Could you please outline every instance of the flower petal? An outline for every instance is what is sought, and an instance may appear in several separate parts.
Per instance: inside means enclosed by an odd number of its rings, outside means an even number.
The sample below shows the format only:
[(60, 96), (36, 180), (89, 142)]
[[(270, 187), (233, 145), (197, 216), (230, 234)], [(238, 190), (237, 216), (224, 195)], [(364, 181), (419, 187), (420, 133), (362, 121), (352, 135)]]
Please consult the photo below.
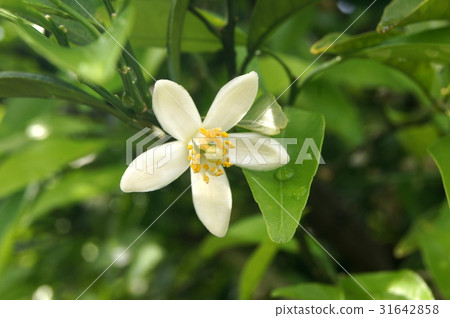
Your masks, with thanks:
[(231, 191), (228, 180), (225, 174), (218, 176), (210, 176), (208, 185), (202, 179), (202, 175), (198, 173), (193, 173), (191, 168), (191, 177), (193, 201), (196, 212), (200, 220), (209, 231), (216, 236), (223, 237), (227, 233), (231, 213), (232, 201)]
[(143, 192), (157, 190), (169, 184), (181, 175), (189, 167), (188, 155), (188, 151), (185, 143), (178, 141), (173, 141), (150, 149), (137, 157), (129, 166), (122, 177), (120, 185), (121, 190), (125, 192)]
[(228, 139), (237, 147), (230, 149), (230, 155), (229, 153), (230, 162), (241, 167), (253, 170), (272, 170), (282, 166), (289, 162), (289, 156), (285, 148), (277, 141), (275, 139), (260, 135), (256, 133), (230, 133)]
[(153, 110), (159, 122), (164, 130), (173, 137), (179, 140), (184, 141), (192, 137), (199, 129), (201, 122), (201, 118), (195, 105), (189, 93), (180, 85), (174, 82), (167, 80), (158, 80), (155, 84), (153, 94)]
[(256, 96), (258, 89), (258, 76), (256, 72), (251, 72), (249, 73), (235, 78), (222, 87), (215, 98), (209, 110), (203, 123), (204, 129), (222, 128), (223, 131), (227, 131), (238, 123), (246, 114), (252, 105)]

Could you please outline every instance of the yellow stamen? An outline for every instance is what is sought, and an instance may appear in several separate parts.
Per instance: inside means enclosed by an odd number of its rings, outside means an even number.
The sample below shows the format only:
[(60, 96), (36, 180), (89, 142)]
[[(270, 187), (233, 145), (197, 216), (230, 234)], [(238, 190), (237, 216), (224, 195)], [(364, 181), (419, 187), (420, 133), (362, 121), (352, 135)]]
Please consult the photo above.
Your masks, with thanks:
[(193, 148), (193, 146), (192, 145), (188, 145), (188, 150), (192, 150)]
[(203, 180), (207, 185), (209, 182), (209, 178), (206, 173), (203, 173)]
[(211, 167), (211, 172), (215, 172), (216, 171), (216, 167), (212, 166), (214, 167)]
[(209, 168), (208, 164), (204, 163), (206, 164), (203, 164), (203, 168), (206, 170), (210, 169)]
[(224, 132), (223, 133), (222, 131), (221, 136), (226, 138), (227, 137), (229, 136), (228, 133)]
[(190, 154), (188, 157), (189, 162), (190, 161), (192, 160), (192, 156)]
[(200, 134), (201, 132), (204, 136), (208, 137), (209, 135), (208, 131), (206, 129), (202, 128), (200, 128)]

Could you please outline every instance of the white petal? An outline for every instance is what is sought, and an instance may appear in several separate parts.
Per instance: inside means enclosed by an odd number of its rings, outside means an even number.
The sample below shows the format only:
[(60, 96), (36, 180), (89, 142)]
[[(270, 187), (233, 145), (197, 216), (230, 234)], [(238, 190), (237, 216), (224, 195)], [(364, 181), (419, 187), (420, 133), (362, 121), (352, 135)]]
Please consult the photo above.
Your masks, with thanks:
[(155, 83), (153, 95), (153, 110), (159, 122), (164, 130), (169, 134), (178, 140), (184, 141), (193, 136), (199, 129), (201, 122), (201, 118), (195, 105), (189, 93), (180, 85), (174, 82), (167, 80), (159, 80)]
[(209, 110), (203, 123), (204, 129), (222, 128), (225, 132), (234, 126), (246, 115), (253, 103), (258, 90), (258, 76), (256, 72), (252, 72), (235, 78), (222, 87), (215, 98)]
[(150, 149), (137, 157), (129, 166), (122, 177), (120, 185), (122, 191), (127, 192), (143, 192), (157, 190), (169, 184), (181, 175), (189, 166), (187, 145), (179, 141), (173, 141)]
[(191, 177), (193, 201), (196, 212), (200, 220), (209, 231), (216, 236), (223, 237), (227, 233), (231, 213), (232, 201), (231, 191), (228, 180), (225, 174), (217, 177), (215, 176), (210, 176), (208, 185), (204, 182), (200, 173), (193, 173), (191, 168)]
[(230, 133), (228, 139), (237, 147), (230, 150), (229, 158), (231, 163), (241, 167), (253, 170), (271, 170), (283, 166), (289, 162), (289, 156), (286, 150), (279, 142), (274, 139), (254, 133)]

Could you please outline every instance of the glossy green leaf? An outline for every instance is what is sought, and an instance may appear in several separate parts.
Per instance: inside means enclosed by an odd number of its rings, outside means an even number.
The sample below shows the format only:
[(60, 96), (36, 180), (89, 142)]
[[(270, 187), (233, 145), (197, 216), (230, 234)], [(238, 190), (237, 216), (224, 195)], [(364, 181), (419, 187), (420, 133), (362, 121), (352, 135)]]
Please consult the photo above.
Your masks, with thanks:
[(256, 3), (251, 16), (249, 26), (247, 47), (248, 51), (252, 53), (274, 32), (276, 28), (288, 19), (292, 15), (296, 12), (318, 1), (319, 0), (292, 0), (278, 1), (278, 2), (270, 0), (258, 0)]
[[(325, 125), (323, 117), (316, 113), (287, 108), (286, 113), (289, 120), (287, 127), (277, 138), (296, 138), (297, 145), (290, 144), (286, 147), (290, 157), (290, 163), (274, 171), (254, 171), (243, 169), (244, 173), (249, 184), (253, 195), (260, 208), (264, 218), (270, 238), (275, 242), (280, 243), (289, 241), (296, 231), (303, 210), (306, 205), (312, 180), (317, 170), (320, 158), (316, 157), (311, 148), (312, 140), (320, 152), (322, 144)], [(311, 154), (310, 161), (303, 157), (305, 151)]]
[(96, 169), (83, 168), (67, 173), (59, 179), (50, 183), (33, 205), (31, 210), (26, 216), (26, 221), (31, 223), (33, 220), (38, 218), (48, 212), (74, 203), (92, 198), (102, 194), (111, 193), (119, 188), (120, 179), (124, 169), (121, 165), (113, 166)]
[(420, 250), (422, 251), (424, 261), (432, 276), (434, 282), (439, 288), (439, 290), (446, 299), (450, 299), (450, 277), (448, 274), (450, 271), (450, 212), (447, 206), (443, 205), (439, 215), (434, 221), (425, 223), (422, 225), (419, 241)]
[(124, 45), (132, 26), (133, 12), (132, 7), (128, 6), (122, 13), (117, 16), (108, 31), (103, 34), (94, 42), (86, 46), (69, 48), (60, 46), (55, 43), (40, 33), (20, 19), (16, 20), (16, 28), (19, 35), (36, 51), (57, 66), (66, 71), (72, 71), (82, 78), (98, 83), (102, 83), (109, 79), (115, 71), (116, 63), (121, 54), (122, 49), (118, 43)]
[[(206, 257), (211, 257), (224, 250), (240, 246), (256, 245), (268, 239), (266, 228), (262, 218), (259, 214), (254, 216), (248, 217), (232, 224), (229, 229), (226, 236), (222, 238), (212, 236), (208, 236), (202, 244), (200, 253)], [(285, 244), (280, 244), (280, 249), (292, 253), (298, 252), (299, 246), (296, 240), (292, 240)]]
[(332, 285), (328, 285), (319, 283), (303, 283), (291, 286), (283, 287), (275, 289), (272, 293), (272, 297), (281, 298), (293, 299), (308, 300), (343, 300), (344, 296), (343, 291), (338, 287)]
[(176, 81), (180, 81), (180, 54), (182, 39), (183, 28), (186, 14), (189, 4), (189, 0), (172, 0), (172, 5), (170, 13), (168, 29), (167, 42), (168, 61), (169, 73), (172, 80)]
[(375, 46), (392, 37), (396, 34), (392, 33), (386, 34), (380, 34), (371, 30), (370, 32), (359, 34), (354, 36), (344, 35), (340, 36), (342, 33), (330, 33), (326, 35), (321, 39), (312, 45), (310, 52), (316, 55), (320, 54), (326, 51), (327, 54), (346, 55), (352, 54), (356, 51), (370, 47)]
[(240, 299), (251, 299), (253, 293), (264, 274), (267, 270), (276, 254), (279, 248), (277, 244), (271, 241), (266, 241), (261, 243), (258, 247), (252, 254), (246, 263), (242, 271), (240, 279)]
[(49, 138), (49, 139), (37, 142), (0, 162), (0, 180), (8, 180), (8, 182), (3, 182), (0, 186), (0, 198), (8, 195), (22, 188), (29, 183), (42, 180), (63, 168), (68, 163), (79, 158), (95, 152), (105, 146), (105, 142), (98, 140), (74, 140), (62, 138)]
[[(414, 272), (409, 270), (400, 270), (400, 271), (368, 273), (352, 275), (376, 300), (430, 300), (434, 299), (431, 291), (429, 288), (420, 276)], [(373, 299), (350, 277), (346, 276), (342, 280), (340, 284), (345, 294), (345, 299), (358, 300), (368, 300)]]
[(431, 146), (429, 150), (440, 170), (449, 205), (450, 207), (450, 135), (440, 139)]
[(100, 109), (110, 108), (106, 104), (72, 85), (55, 77), (46, 75), (39, 74), (12, 72), (0, 72), (0, 98), (17, 97), (29, 97), (55, 99), (55, 98), (70, 101), (87, 105)]
[(431, 61), (439, 63), (450, 63), (450, 38), (448, 35), (450, 31), (450, 27), (443, 27), (445, 28), (433, 29), (410, 34), (407, 34), (391, 38), (376, 46), (372, 47), (357, 52), (352, 56), (361, 56), (370, 58), (384, 62), (394, 58), (403, 58), (422, 61)]
[(384, 33), (394, 28), (412, 23), (430, 20), (450, 19), (450, 2), (439, 0), (393, 0), (385, 9), (382, 17), (377, 27), (378, 32)]
[(288, 120), (281, 107), (275, 99), (274, 95), (266, 93), (257, 98), (257, 99), (243, 119), (238, 124), (238, 126), (266, 135), (275, 135), (279, 134), (281, 129), (284, 129), (287, 125)]

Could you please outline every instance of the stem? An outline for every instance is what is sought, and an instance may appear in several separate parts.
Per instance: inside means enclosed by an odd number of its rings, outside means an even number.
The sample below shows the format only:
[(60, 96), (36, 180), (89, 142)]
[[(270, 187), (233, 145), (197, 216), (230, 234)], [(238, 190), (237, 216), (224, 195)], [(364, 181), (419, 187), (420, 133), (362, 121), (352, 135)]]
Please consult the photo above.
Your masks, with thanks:
[(236, 75), (236, 56), (234, 38), (235, 29), (236, 23), (236, 19), (234, 13), (234, 0), (227, 0), (227, 23), (221, 32), (221, 39), (223, 47), (223, 51), (225, 56), (225, 60), (230, 79)]

